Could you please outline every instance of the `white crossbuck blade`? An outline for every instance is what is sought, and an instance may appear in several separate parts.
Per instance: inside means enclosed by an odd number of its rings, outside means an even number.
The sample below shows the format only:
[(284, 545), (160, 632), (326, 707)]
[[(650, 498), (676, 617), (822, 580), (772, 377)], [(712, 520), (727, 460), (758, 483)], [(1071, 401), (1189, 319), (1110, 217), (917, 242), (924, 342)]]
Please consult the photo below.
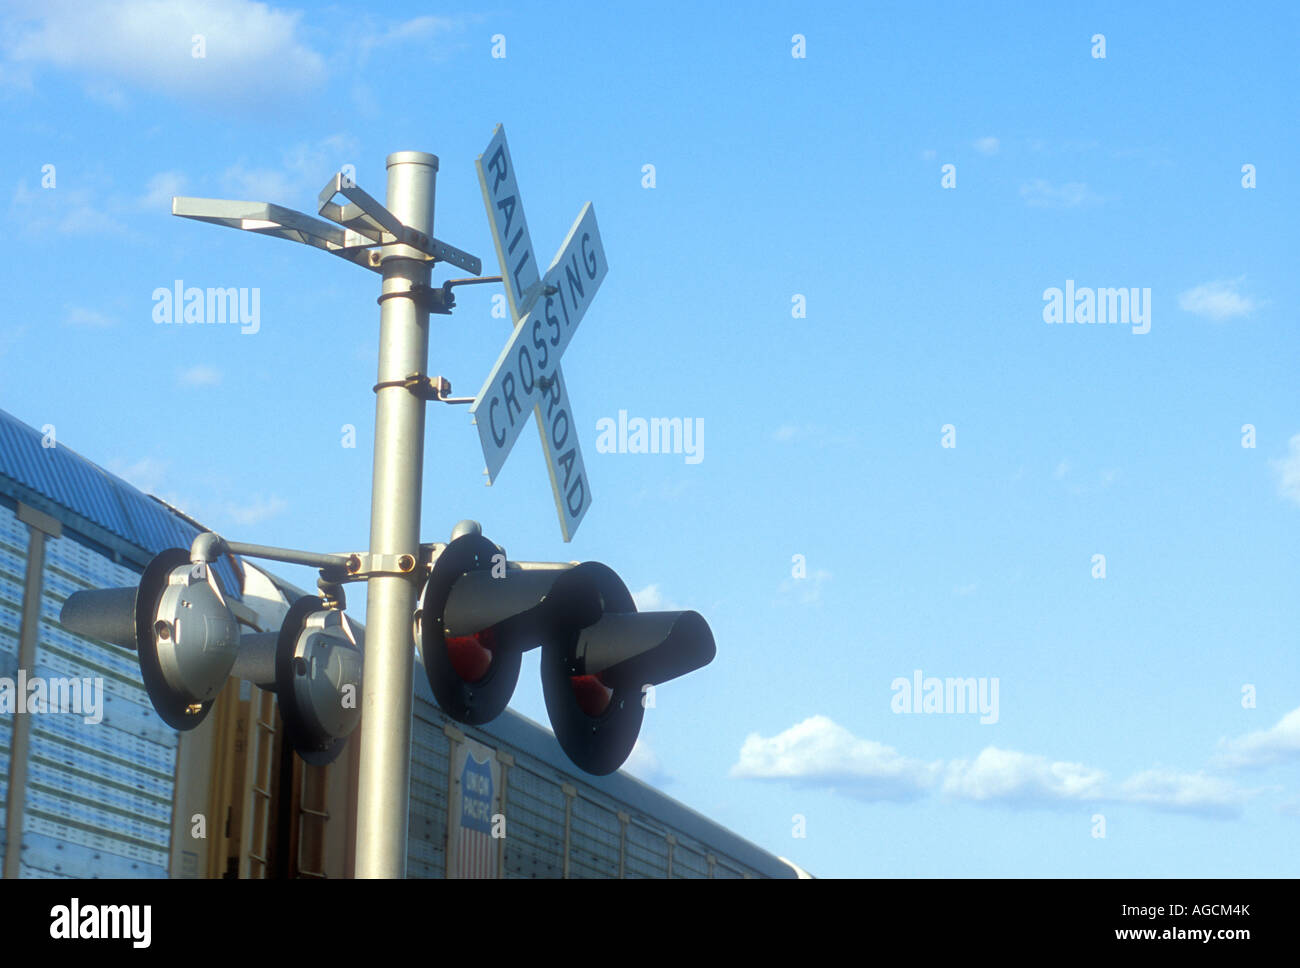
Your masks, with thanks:
[(476, 163), (515, 329), (471, 408), (483, 448), (489, 483), (494, 480), (523, 428), (528, 410), (534, 412), (547, 462), (564, 540), (569, 541), (591, 505), (591, 493), (579, 444), (579, 434), (559, 364), (562, 355), (608, 269), (592, 205), (587, 202), (546, 273), (540, 277), (502, 125), (498, 126), (485, 152)]

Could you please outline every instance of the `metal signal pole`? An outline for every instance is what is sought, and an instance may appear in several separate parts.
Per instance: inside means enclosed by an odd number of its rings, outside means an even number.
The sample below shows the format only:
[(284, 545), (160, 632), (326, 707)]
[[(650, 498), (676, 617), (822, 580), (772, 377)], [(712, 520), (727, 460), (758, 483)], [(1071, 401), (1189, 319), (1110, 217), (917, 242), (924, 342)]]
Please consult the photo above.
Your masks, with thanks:
[[(403, 384), (409, 376), (426, 374), (429, 312), (415, 291), (428, 287), (432, 268), (419, 251), (396, 243), (381, 249), (382, 280), (380, 338), (376, 407), (370, 543), (371, 562), (386, 573), (372, 574), (368, 581), (367, 615), (358, 796), (356, 877), (405, 877), (409, 798), (413, 687), (412, 617), (416, 606), (415, 564), (419, 558), (425, 400)], [(408, 151), (388, 155), (386, 209), (407, 226), (430, 237), (433, 233), (437, 157), (427, 153)]]
[[(175, 215), (306, 244), (333, 254), (381, 275), (381, 314), (369, 552), (363, 555), (329, 556), (277, 553), (271, 557), (331, 567), (331, 580), (367, 580), (368, 604), (362, 690), (362, 722), (355, 876), (360, 877), (405, 877), (413, 697), (413, 618), (424, 569), (421, 558), (420, 523), (425, 405), (429, 398), (452, 402), (441, 383), (435, 388), (426, 374), (429, 312), (450, 313), (452, 281), (437, 291), (429, 288), (433, 263), (446, 262), (478, 276), (482, 267), (479, 258), (432, 237), (438, 157), (424, 152), (404, 151), (387, 156), (387, 205), (381, 205), (340, 171), (325, 185), (318, 196), (320, 219), (273, 203), (181, 197), (172, 199)], [(250, 553), (276, 551), (246, 544)], [(500, 280), (462, 279), (459, 284)]]

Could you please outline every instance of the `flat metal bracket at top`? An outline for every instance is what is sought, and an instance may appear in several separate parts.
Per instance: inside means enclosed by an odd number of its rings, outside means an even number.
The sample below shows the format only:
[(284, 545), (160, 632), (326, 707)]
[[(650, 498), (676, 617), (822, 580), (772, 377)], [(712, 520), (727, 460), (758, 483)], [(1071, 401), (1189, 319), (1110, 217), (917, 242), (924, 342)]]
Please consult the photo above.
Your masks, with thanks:
[[(385, 245), (402, 244), (419, 251), (431, 260), (447, 262), (476, 275), (481, 274), (481, 259), (405, 225), (375, 199), (354, 183), (351, 179), (339, 172), (335, 174), (318, 195), (319, 211), (322, 216), (370, 240), (371, 244)], [(339, 194), (348, 200), (348, 204), (340, 205), (332, 200)]]
[[(307, 244), (338, 256), (377, 273), (382, 272), (382, 246), (405, 245), (428, 261), (446, 262), (476, 275), (482, 272), (481, 259), (405, 225), (376, 200), (340, 172), (334, 175), (319, 194), (319, 211), (328, 221), (268, 202), (176, 196), (172, 201), (173, 215)], [(341, 206), (332, 200), (340, 194), (349, 201)]]

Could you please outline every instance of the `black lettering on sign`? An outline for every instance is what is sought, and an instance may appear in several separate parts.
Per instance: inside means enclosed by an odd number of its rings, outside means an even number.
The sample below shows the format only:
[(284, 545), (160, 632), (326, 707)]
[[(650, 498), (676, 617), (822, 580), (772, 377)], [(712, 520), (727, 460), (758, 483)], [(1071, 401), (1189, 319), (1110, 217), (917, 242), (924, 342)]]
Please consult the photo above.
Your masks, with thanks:
[(565, 273), (569, 284), (570, 296), (576, 309), (581, 303), (581, 299), (585, 297), (581, 275), (577, 270), (577, 253), (570, 258), (570, 264), (565, 266)]
[(489, 406), (489, 422), (493, 440), (499, 448), (503, 446), (506, 440), (506, 434), (503, 429), (498, 437), (495, 419), (495, 409), (501, 402), (499, 397), (494, 396)]
[(507, 172), (504, 154), (504, 145), (498, 147), (496, 151), (488, 163), (488, 169), (494, 172), (493, 189), (494, 194), (507, 176)]
[(513, 373), (507, 373), (502, 380), (502, 388), (506, 404), (507, 413), (512, 427), (514, 426), (514, 414), (511, 410), (512, 404), (514, 412), (521, 412), (521, 408), (515, 397), (515, 381)]
[(549, 421), (561, 396), (561, 388), (558, 373), (551, 379), (547, 393), (548, 400), (547, 415)]
[(542, 323), (541, 319), (534, 318), (532, 329), (533, 346), (543, 354), (538, 364), (541, 369), (545, 370), (548, 364), (549, 358), (549, 350), (546, 345), (546, 341), (540, 337), (540, 332)]
[(566, 497), (566, 502), (571, 516), (576, 518), (583, 507), (586, 500), (585, 487), (582, 476), (578, 476), (575, 480), (573, 487), (568, 490)]
[(563, 279), (560, 279), (561, 285), (557, 286), (558, 290), (562, 309), (564, 314), (566, 328), (570, 323), (569, 310), (564, 297)]
[[(564, 409), (559, 410), (551, 424), (551, 432), (552, 444), (557, 450), (562, 447), (567, 439), (570, 430), (568, 414)], [(563, 432), (561, 433), (560, 428), (563, 424)]]
[(569, 488), (569, 483), (576, 457), (576, 453), (575, 449), (569, 449), (557, 458), (557, 464), (561, 466), (564, 470), (562, 487), (567, 491)]
[(521, 272), (528, 263), (530, 256), (529, 250), (525, 249), (522, 254), (518, 262), (515, 266), (512, 272), (515, 290), (522, 298), (523, 294), (521, 288), (519, 278)]
[(532, 395), (535, 379), (532, 359), (527, 346), (521, 345), (518, 352), (519, 371), (525, 394)]
[[(505, 239), (509, 237), (513, 214), (516, 207), (516, 200), (515, 196), (511, 195), (500, 200), (497, 204), (498, 209), (505, 213), (506, 220), (502, 235)], [(513, 252), (513, 243), (508, 251)]]
[(546, 296), (545, 312), (546, 322), (554, 329), (554, 334), (550, 340), (552, 346), (559, 346), (561, 332), (559, 319), (552, 314), (552, 310), (553, 296)]

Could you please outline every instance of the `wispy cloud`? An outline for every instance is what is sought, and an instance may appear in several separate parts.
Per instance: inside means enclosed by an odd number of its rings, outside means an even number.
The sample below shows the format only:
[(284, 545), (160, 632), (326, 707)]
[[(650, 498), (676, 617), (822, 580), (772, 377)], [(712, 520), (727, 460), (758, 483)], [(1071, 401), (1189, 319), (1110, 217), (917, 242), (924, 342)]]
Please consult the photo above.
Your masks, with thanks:
[(1220, 742), (1215, 761), (1220, 766), (1236, 769), (1264, 767), (1286, 761), (1300, 761), (1300, 706), (1285, 715), (1272, 727)]
[(680, 611), (684, 609), (664, 595), (658, 584), (652, 584), (632, 593), (633, 599), (639, 611)]
[(1059, 185), (1055, 185), (1045, 179), (1035, 179), (1022, 185), (1020, 189), (1020, 195), (1027, 205), (1034, 207), (1057, 208), (1071, 208), (1098, 201), (1099, 197), (1090, 191), (1087, 185), (1081, 182), (1070, 182)]
[(1239, 289), (1244, 281), (1244, 276), (1229, 280), (1222, 280), (1204, 283), (1179, 294), (1179, 307), (1184, 311), (1217, 321), (1248, 315), (1260, 306), (1260, 302), (1241, 293)]
[(1120, 798), (1128, 802), (1144, 804), (1168, 811), (1227, 817), (1237, 815), (1250, 792), (1236, 787), (1227, 780), (1202, 772), (1181, 772), (1169, 769), (1157, 768), (1144, 771), (1131, 777), (1120, 786)]
[(807, 606), (818, 606), (822, 604), (824, 587), (833, 577), (831, 571), (824, 569), (819, 569), (807, 573), (803, 578), (790, 577), (783, 580), (778, 587), (778, 593), (783, 599)]
[(10, 220), (23, 224), (34, 235), (55, 234), (78, 236), (97, 236), (107, 240), (120, 240), (127, 232), (126, 228), (110, 211), (111, 201), (108, 191), (100, 188), (62, 186), (51, 188), (31, 188), (25, 179), (20, 178), (11, 197)]
[(659, 757), (642, 737), (639, 737), (621, 769), (649, 784), (661, 787), (672, 779), (665, 769)]
[(216, 386), (221, 383), (222, 375), (214, 366), (199, 364), (177, 372), (177, 380), (180, 385), (193, 388)]
[(111, 458), (107, 464), (107, 469), (140, 490), (149, 493), (158, 493), (166, 479), (169, 462), (159, 458), (145, 457), (132, 461), (122, 458)]
[(312, 201), (331, 175), (341, 170), (345, 164), (353, 163), (359, 152), (355, 139), (341, 134), (335, 134), (314, 142), (300, 142), (283, 153), (278, 166), (250, 166), (243, 160), (234, 162), (223, 171), (220, 180), (222, 191), (230, 197), (246, 200), (265, 201), (293, 206), (307, 195)]
[(68, 325), (90, 328), (107, 328), (117, 324), (114, 319), (97, 310), (78, 306), (73, 306), (68, 309), (65, 319)]
[(360, 64), (364, 65), (375, 51), (404, 43), (419, 41), (426, 46), (434, 37), (452, 32), (461, 26), (461, 21), (449, 17), (429, 15), (423, 15), (380, 28), (368, 30), (359, 36), (357, 42), (360, 53)]
[(173, 195), (186, 195), (187, 178), (182, 173), (174, 171), (164, 171), (156, 174), (149, 180), (144, 193), (137, 201), (140, 208), (156, 213), (170, 214)]
[(224, 509), (224, 516), (241, 526), (249, 526), (261, 523), (280, 514), (288, 508), (288, 502), (277, 496), (266, 497), (258, 494), (243, 504), (228, 503)]
[(955, 760), (946, 767), (942, 790), (945, 794), (956, 798), (978, 801), (1000, 801), (1024, 804), (1039, 802), (1099, 799), (1103, 792), (1104, 772), (1076, 763), (1050, 760), (1044, 756), (1002, 749), (990, 745), (982, 750), (974, 760)]
[(742, 778), (791, 780), (800, 785), (829, 786), (866, 800), (908, 800), (917, 797), (934, 783), (941, 765), (906, 758), (889, 746), (857, 737), (824, 715), (815, 715), (767, 739), (753, 732), (744, 740), (737, 763), (729, 770), (732, 777)]
[(84, 3), (77, 0), (46, 0), (26, 13), (11, 15), (3, 51), (8, 70), (30, 73), (49, 68), (75, 73), (85, 79), (88, 92), (98, 100), (121, 104), (125, 87), (222, 104), (238, 101), (261, 107), (269, 100), (318, 91), (326, 76), (325, 59), (302, 39), (299, 28), (301, 12), (278, 10), (252, 0), (122, 0), (112, 3)]
[(851, 443), (854, 438), (850, 435), (816, 424), (800, 424), (792, 422), (786, 422), (777, 427), (772, 433), (771, 438), (775, 442), (784, 444), (805, 443), (820, 447)]
[(989, 136), (985, 136), (977, 139), (973, 142), (973, 146), (977, 152), (987, 156), (991, 156), (997, 154), (1000, 148), (1000, 143), (997, 137)]
[(1296, 435), (1290, 438), (1288, 454), (1285, 458), (1269, 461), (1277, 476), (1279, 494), (1300, 506), (1300, 435)]
[(1117, 784), (1110, 781), (1105, 771), (1089, 765), (988, 745), (974, 757), (928, 762), (906, 756), (892, 747), (856, 736), (824, 715), (815, 715), (769, 738), (752, 732), (744, 742), (729, 775), (735, 778), (787, 781), (802, 787), (817, 787), (867, 801), (908, 800), (931, 794), (959, 801), (1016, 808), (1112, 803), (1140, 805), (1159, 810), (1186, 813), (1221, 819), (1239, 815), (1244, 804), (1259, 791), (1239, 788), (1226, 778), (1205, 772), (1185, 772), (1158, 767), (1142, 771)]

